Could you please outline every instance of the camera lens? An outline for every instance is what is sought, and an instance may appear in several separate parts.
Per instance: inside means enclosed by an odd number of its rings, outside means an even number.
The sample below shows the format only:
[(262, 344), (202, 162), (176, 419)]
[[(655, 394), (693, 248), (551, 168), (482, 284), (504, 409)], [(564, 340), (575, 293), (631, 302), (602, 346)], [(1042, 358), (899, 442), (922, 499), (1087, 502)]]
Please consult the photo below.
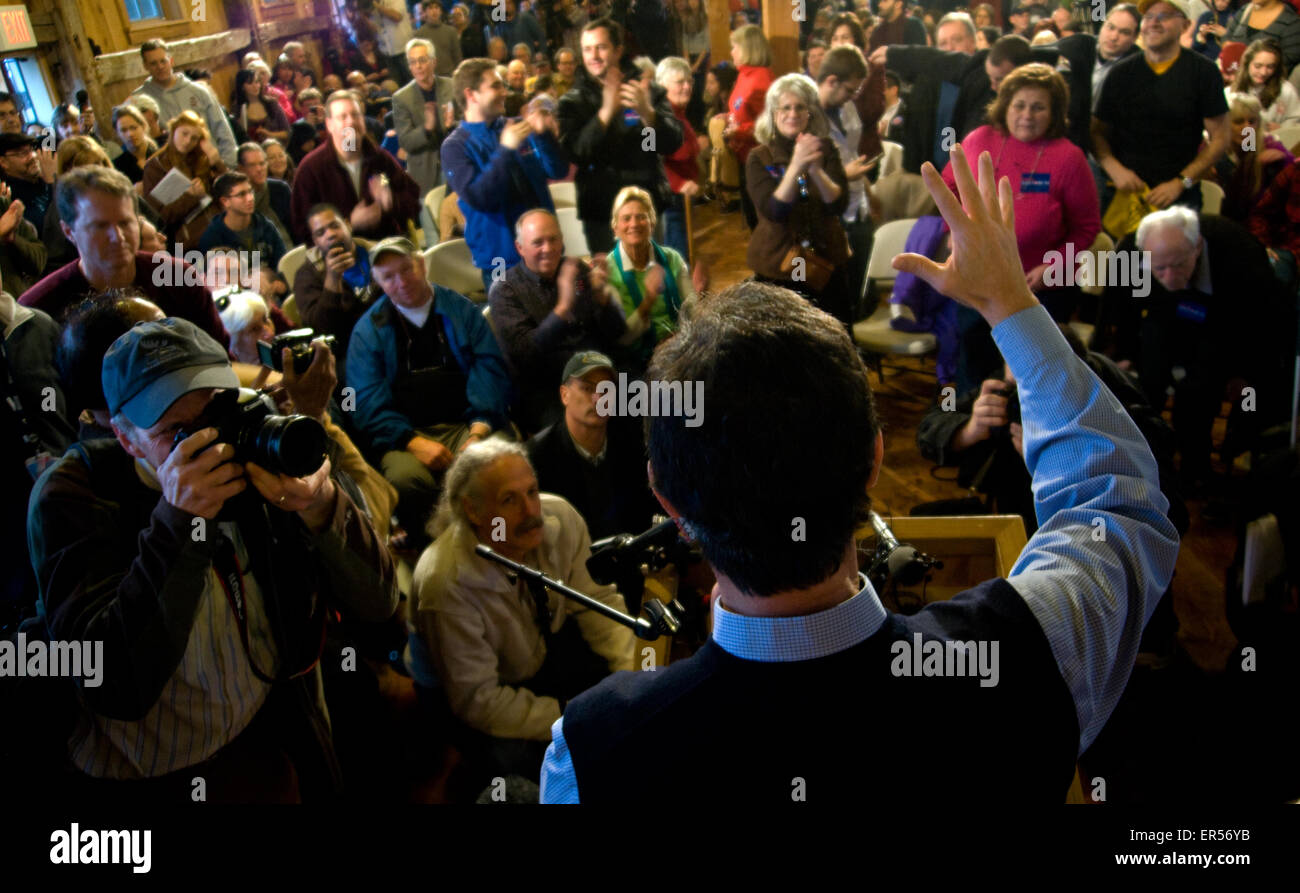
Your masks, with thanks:
[(261, 421), (248, 443), (248, 453), (252, 461), (274, 473), (283, 473), (293, 477), (303, 477), (311, 474), (320, 468), (326, 454), (327, 438), (323, 426), (312, 418), (300, 415), (281, 416), (272, 414)]

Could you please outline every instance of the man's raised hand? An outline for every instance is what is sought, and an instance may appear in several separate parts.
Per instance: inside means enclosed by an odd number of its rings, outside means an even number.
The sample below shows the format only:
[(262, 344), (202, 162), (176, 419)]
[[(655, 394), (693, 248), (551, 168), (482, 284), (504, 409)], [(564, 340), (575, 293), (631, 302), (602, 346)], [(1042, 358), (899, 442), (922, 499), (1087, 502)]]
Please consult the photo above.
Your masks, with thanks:
[(977, 186), (961, 146), (954, 146), (951, 161), (961, 200), (954, 196), (932, 164), (927, 162), (921, 169), (924, 182), (951, 231), (952, 253), (942, 265), (913, 252), (901, 254), (893, 258), (894, 269), (916, 275), (941, 293), (977, 310), (992, 327), (1013, 314), (1038, 303), (1028, 287), (1018, 253), (1014, 222), (1014, 198), (1009, 180), (996, 181), (991, 156), (986, 152), (979, 157), (980, 179)]

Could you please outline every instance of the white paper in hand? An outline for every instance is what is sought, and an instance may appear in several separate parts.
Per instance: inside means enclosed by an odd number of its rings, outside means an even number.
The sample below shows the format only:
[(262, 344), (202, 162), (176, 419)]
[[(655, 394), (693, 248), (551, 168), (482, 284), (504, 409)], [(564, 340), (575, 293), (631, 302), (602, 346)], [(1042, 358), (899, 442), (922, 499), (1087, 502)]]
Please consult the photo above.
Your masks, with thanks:
[(164, 207), (171, 204), (181, 198), (191, 185), (191, 179), (177, 169), (173, 167), (150, 193), (150, 197)]

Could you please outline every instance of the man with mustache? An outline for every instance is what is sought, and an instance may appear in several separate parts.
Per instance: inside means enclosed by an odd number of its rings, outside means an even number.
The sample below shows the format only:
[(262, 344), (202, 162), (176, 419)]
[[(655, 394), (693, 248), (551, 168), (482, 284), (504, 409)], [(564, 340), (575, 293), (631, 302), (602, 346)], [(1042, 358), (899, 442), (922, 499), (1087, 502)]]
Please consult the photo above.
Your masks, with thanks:
[(468, 762), (466, 787), (475, 792), (493, 776), (515, 774), (537, 780), (551, 727), (569, 701), (611, 672), (634, 669), (634, 648), (631, 630), (550, 592), (542, 605), (523, 580), (512, 581), (500, 566), (477, 555), (474, 550), (481, 542), (507, 558), (533, 567), (621, 611), (626, 609), (622, 596), (611, 586), (597, 586), (585, 569), (591, 546), (587, 526), (573, 506), (557, 495), (540, 493), (535, 473), (521, 445), (495, 439), (466, 448), (449, 471), (433, 525), (438, 540), (422, 555), (415, 571), (411, 609), (410, 666), (422, 697), (430, 686), (441, 686), (454, 717), (453, 740)]

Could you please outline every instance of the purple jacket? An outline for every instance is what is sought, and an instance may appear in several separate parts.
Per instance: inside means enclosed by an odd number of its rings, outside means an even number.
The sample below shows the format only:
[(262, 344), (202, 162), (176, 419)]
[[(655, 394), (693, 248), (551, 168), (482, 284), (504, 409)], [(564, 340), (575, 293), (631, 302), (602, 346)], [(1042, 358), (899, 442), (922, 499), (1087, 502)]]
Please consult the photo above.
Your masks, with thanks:
[[(939, 381), (952, 381), (955, 377), (958, 342), (956, 324), (956, 304), (949, 298), (939, 293), (915, 275), (901, 272), (896, 278), (891, 303), (905, 305), (916, 319), (897, 317), (891, 319), (891, 327), (900, 331), (933, 333), (938, 341), (936, 370)], [(909, 234), (905, 244), (905, 251), (936, 259), (947, 229), (941, 216), (926, 216), (918, 219)]]

